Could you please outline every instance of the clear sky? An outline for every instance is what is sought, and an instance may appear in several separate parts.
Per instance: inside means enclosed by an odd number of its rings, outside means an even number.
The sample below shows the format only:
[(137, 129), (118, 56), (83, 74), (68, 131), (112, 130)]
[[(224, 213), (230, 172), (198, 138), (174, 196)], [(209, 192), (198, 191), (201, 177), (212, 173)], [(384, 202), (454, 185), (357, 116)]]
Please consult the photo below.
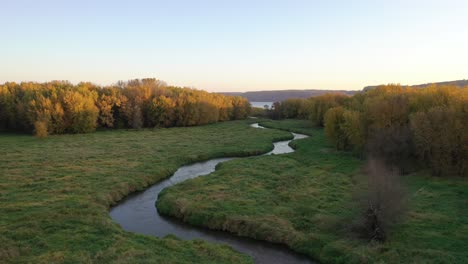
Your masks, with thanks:
[(0, 83), (7, 81), (47, 81), (51, 80), (90, 81), (100, 84), (109, 84), (133, 78), (155, 77), (174, 85), (194, 87), (211, 91), (233, 91), (291, 89), (360, 89), (366, 85), (388, 83), (414, 84), (462, 79), (468, 79), (468, 0), (440, 0), (332, 1), (306, 1), (284, 0), (280, 1), (208, 0), (123, 1), (113, 0), (0, 0)]

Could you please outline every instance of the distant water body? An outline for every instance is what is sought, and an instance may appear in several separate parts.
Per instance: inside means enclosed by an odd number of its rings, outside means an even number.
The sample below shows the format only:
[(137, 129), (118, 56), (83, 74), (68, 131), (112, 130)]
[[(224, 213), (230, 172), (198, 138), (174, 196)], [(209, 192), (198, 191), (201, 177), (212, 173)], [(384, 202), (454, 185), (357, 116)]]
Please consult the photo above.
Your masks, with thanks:
[(271, 108), (273, 104), (273, 102), (250, 102), (252, 106), (253, 107), (264, 108), (265, 105), (268, 105), (268, 108)]

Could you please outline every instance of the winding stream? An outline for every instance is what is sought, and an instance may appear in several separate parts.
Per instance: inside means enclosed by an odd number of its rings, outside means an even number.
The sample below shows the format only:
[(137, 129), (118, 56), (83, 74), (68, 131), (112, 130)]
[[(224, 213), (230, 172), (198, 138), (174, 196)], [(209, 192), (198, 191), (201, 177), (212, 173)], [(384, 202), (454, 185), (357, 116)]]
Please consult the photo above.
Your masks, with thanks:
[[(121, 225), (124, 230), (141, 234), (163, 237), (167, 235), (172, 234), (182, 239), (200, 239), (215, 243), (223, 243), (228, 245), (240, 252), (250, 255), (256, 263), (314, 263), (309, 259), (302, 255), (295, 253), (284, 246), (237, 236), (228, 232), (211, 230), (204, 228), (191, 226), (177, 219), (160, 215), (155, 206), (155, 201), (161, 191), (165, 188), (176, 184), (188, 179), (209, 174), (215, 171), (216, 164), (234, 159), (230, 157), (228, 158), (219, 158), (180, 167), (172, 176), (160, 182), (153, 185), (144, 191), (130, 195), (111, 208), (110, 215), (113, 220)], [(264, 155), (289, 153), (294, 151), (288, 144), (293, 140), (274, 142), (274, 149)], [(306, 135), (292, 133), (294, 136), (294, 140), (308, 137)], [(256, 123), (251, 125), (252, 127), (266, 129)]]

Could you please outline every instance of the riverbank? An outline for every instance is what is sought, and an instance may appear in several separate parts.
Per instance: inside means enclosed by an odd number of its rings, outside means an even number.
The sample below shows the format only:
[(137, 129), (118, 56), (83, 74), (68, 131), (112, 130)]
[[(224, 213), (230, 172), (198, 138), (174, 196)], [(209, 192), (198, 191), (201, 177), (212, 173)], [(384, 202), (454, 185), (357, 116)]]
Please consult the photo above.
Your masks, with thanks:
[(226, 246), (207, 243), (199, 240), (191, 241), (181, 241), (172, 236), (163, 239), (124, 232), (108, 215), (109, 206), (130, 193), (144, 188), (169, 176), (179, 167), (196, 161), (225, 156), (242, 156), (266, 152), (272, 149), (271, 142), (292, 137), (289, 133), (275, 130), (263, 130), (251, 128), (247, 125), (248, 121), (233, 121), (197, 127), (161, 129), (103, 131), (89, 134), (63, 135), (40, 139), (25, 135), (0, 134), (0, 176), (0, 260), (7, 262), (61, 263), (65, 262), (124, 263), (153, 262), (194, 263), (251, 263), (251, 259)]
[[(196, 239), (219, 244), (225, 244), (237, 251), (252, 257), (253, 261), (258, 264), (269, 264), (273, 263), (282, 264), (309, 264), (313, 263), (310, 259), (303, 255), (298, 254), (283, 246), (262, 241), (240, 237), (223, 231), (215, 231), (187, 224), (172, 218), (165, 217), (159, 214), (155, 207), (156, 200), (161, 191), (169, 187), (193, 178), (208, 175), (216, 170), (214, 169), (224, 162), (234, 159), (243, 159), (238, 157), (228, 157), (224, 158), (217, 158), (190, 164), (181, 167), (171, 176), (166, 179), (151, 186), (143, 191), (130, 195), (111, 208), (109, 213), (113, 220), (121, 226), (124, 230), (139, 234), (150, 235), (158, 237), (164, 237), (167, 235), (172, 235), (185, 240), (191, 240)], [(279, 141), (275, 142), (273, 150), (267, 153), (257, 155), (278, 155), (295, 151), (287, 145), (291, 140)], [(303, 138), (308, 136), (300, 134), (292, 133), (295, 139)], [(259, 127), (257, 122), (250, 126), (257, 129), (266, 129), (263, 127)]]
[(177, 217), (191, 224), (228, 231), (244, 236), (285, 244), (297, 251), (308, 255), (324, 263), (416, 263), (468, 263), (468, 255), (465, 241), (468, 236), (468, 211), (466, 207), (468, 200), (468, 181), (460, 179), (448, 179), (434, 178), (423, 172), (404, 177), (404, 182), (411, 196), (407, 216), (383, 244), (371, 243), (360, 239), (350, 231), (350, 226), (358, 214), (352, 196), (355, 191), (355, 177), (358, 173), (362, 162), (348, 153), (335, 151), (327, 142), (322, 130), (311, 127), (307, 121), (287, 120), (260, 123), (267, 127), (281, 128), (312, 135), (310, 138), (297, 141), (293, 144), (298, 151), (289, 154), (247, 158), (240, 161), (234, 160), (222, 164), (215, 173), (179, 184), (162, 192), (158, 205), (160, 212)]

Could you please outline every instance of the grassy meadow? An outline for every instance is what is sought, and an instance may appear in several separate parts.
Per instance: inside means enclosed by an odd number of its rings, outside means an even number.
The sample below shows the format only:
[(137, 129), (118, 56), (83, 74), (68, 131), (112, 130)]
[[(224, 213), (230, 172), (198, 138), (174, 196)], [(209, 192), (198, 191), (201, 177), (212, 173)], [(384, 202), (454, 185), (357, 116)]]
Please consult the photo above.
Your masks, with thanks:
[(468, 180), (458, 178), (438, 178), (430, 176), (428, 172), (420, 172), (405, 176), (402, 181), (408, 192), (408, 208), (404, 220), (394, 228), (385, 243), (369, 243), (350, 230), (359, 213), (353, 197), (356, 192), (363, 162), (346, 152), (336, 151), (326, 140), (323, 129), (313, 128), (308, 121), (290, 120), (261, 122), (266, 127), (277, 128), (311, 135), (311, 137), (292, 142), (297, 152), (282, 155), (260, 156), (234, 160), (221, 164), (215, 173), (186, 181), (163, 191), (157, 205), (159, 212), (177, 217), (191, 224), (229, 231), (244, 236), (286, 244), (291, 248), (323, 263), (468, 263), (467, 241), (468, 235)]
[(56, 135), (40, 139), (28, 135), (0, 134), (0, 262), (5, 263), (135, 263), (139, 262), (168, 263), (252, 263), (249, 257), (238, 253), (226, 246), (210, 244), (200, 241), (181, 241), (171, 236), (163, 239), (124, 232), (108, 215), (109, 207), (130, 193), (142, 189), (167, 177), (183, 164), (224, 156), (245, 156), (271, 150), (273, 141), (292, 137), (284, 131), (255, 129), (248, 126), (248, 121), (232, 121), (197, 127), (159, 129), (102, 131), (90, 134)]

